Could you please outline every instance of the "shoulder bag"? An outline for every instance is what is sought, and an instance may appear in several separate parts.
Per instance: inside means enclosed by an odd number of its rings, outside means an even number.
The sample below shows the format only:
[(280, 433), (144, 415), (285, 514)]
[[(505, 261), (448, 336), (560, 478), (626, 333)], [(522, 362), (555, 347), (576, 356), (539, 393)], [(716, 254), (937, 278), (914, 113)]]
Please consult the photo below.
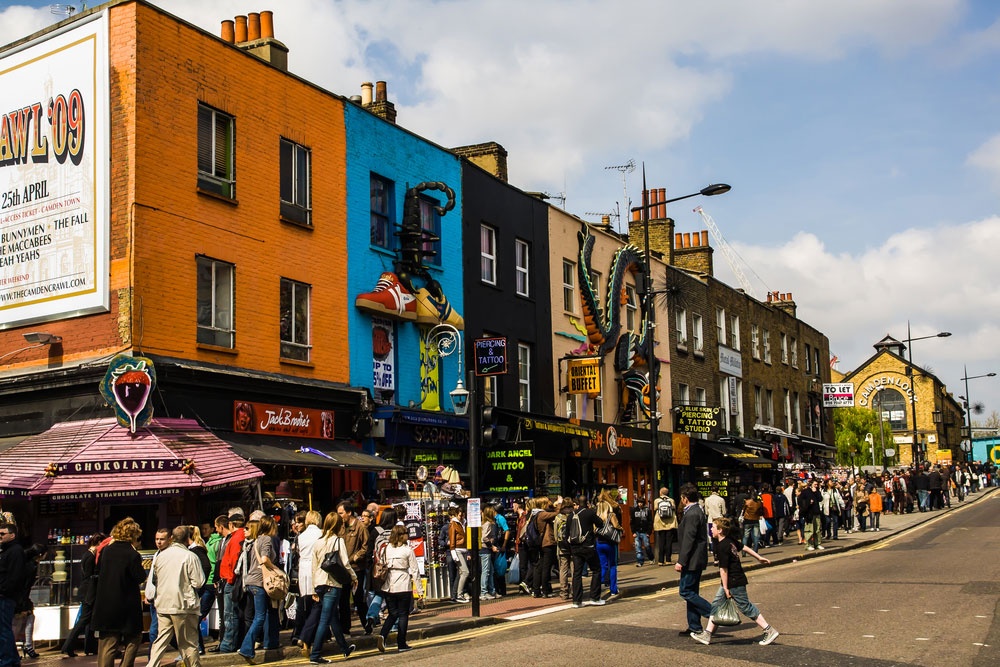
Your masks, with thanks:
[(285, 599), (289, 590), (289, 578), (287, 574), (279, 568), (267, 568), (261, 562), (261, 556), (255, 541), (254, 546), (260, 569), (262, 573), (263, 587), (266, 593), (271, 600), (281, 601)]
[(618, 543), (622, 540), (623, 531), (621, 527), (615, 525), (612, 521), (615, 517), (613, 510), (608, 512), (606, 517), (602, 517), (604, 523), (602, 527), (596, 531), (596, 534), (603, 539), (614, 543)]
[(353, 585), (353, 575), (346, 565), (340, 562), (340, 538), (336, 537), (331, 549), (325, 554), (320, 566), (322, 570), (331, 576), (345, 589), (350, 589)]

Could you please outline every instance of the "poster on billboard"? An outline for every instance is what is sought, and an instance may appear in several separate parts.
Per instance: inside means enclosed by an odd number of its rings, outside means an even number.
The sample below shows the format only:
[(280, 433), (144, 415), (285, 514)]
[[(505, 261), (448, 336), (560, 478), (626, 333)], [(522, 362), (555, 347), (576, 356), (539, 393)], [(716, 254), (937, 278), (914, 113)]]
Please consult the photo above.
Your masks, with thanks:
[(109, 177), (109, 105), (107, 28), (106, 11), (68, 29), (0, 55), (0, 328), (109, 310)]

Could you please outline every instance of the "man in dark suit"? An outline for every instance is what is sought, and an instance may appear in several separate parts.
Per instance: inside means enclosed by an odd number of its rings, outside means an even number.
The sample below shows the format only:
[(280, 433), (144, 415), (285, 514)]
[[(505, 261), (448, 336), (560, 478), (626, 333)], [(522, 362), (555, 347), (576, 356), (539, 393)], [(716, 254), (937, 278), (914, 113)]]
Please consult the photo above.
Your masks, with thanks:
[(699, 594), (701, 576), (708, 563), (707, 548), (707, 519), (704, 511), (699, 504), (699, 493), (693, 484), (687, 483), (680, 487), (681, 517), (678, 528), (679, 553), (675, 568), (680, 574), (678, 590), (680, 597), (687, 602), (687, 628), (678, 634), (685, 637), (692, 632), (701, 632), (702, 628), (701, 618), (711, 616), (711, 604)]

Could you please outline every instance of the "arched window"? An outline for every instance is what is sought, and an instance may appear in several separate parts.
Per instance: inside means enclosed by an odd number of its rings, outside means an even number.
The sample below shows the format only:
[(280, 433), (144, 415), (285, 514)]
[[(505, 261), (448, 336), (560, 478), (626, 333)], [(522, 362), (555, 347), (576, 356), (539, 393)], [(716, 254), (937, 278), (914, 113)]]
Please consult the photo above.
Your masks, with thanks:
[(907, 418), (908, 402), (905, 396), (895, 389), (889, 388), (882, 388), (876, 395), (872, 403), (873, 410), (881, 410), (883, 422), (888, 422), (893, 431), (907, 431)]

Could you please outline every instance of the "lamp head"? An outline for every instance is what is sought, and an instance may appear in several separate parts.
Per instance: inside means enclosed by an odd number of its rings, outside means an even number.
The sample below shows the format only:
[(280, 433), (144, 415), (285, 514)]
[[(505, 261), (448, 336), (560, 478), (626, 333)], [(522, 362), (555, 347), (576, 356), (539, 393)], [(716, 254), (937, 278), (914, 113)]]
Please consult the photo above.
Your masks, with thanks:
[(462, 380), (460, 377), (457, 381), (456, 388), (449, 393), (453, 406), (456, 415), (466, 415), (468, 408), (468, 401), (470, 392), (465, 388)]
[(731, 190), (731, 186), (727, 184), (723, 184), (713, 184), (706, 187), (699, 191), (702, 196), (713, 196), (723, 194)]
[(45, 332), (30, 332), (22, 334), (25, 340), (30, 343), (36, 343), (40, 345), (45, 345), (58, 343), (62, 341), (62, 337), (57, 335), (52, 334)]
[(946, 332), (941, 332), (935, 335), (938, 337), (949, 337), (952, 335), (951, 332), (944, 331)]

